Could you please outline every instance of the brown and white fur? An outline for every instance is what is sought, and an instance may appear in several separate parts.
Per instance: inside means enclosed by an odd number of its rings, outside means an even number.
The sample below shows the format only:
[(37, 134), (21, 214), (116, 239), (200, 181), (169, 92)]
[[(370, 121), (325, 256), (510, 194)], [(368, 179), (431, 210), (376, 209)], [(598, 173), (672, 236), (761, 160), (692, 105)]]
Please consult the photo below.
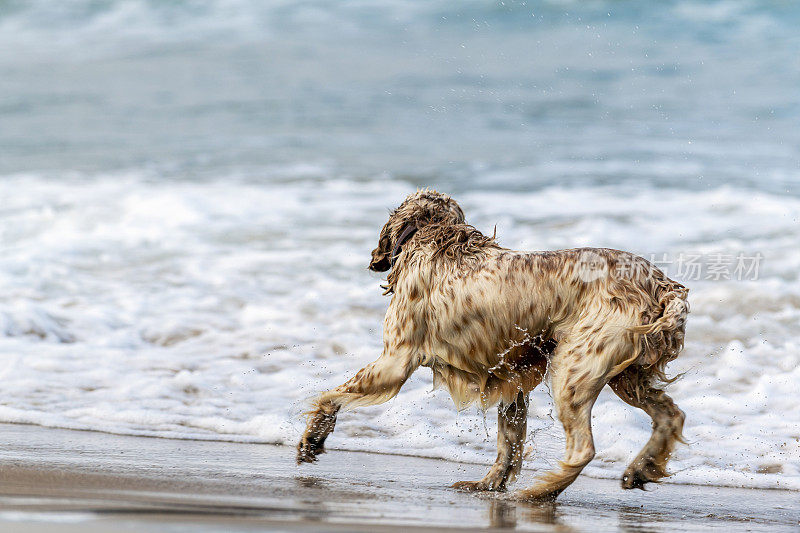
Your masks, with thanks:
[(434, 384), (447, 387), (458, 409), (474, 403), (485, 408), (498, 403), (498, 458), (483, 480), (458, 482), (454, 488), (481, 491), (501, 491), (519, 474), (526, 431), (528, 395), (549, 373), (556, 410), (566, 435), (566, 453), (558, 469), (541, 475), (536, 484), (518, 494), (525, 500), (551, 500), (572, 483), (595, 454), (591, 425), (591, 409), (601, 389), (607, 384), (624, 401), (645, 411), (653, 420), (652, 437), (623, 474), (622, 488), (640, 488), (667, 475), (666, 464), (676, 442), (680, 440), (685, 415), (660, 388), (667, 380), (663, 367), (677, 356), (683, 346), (688, 290), (640, 257), (622, 251), (590, 248), (539, 252), (520, 252), (506, 249), (465, 222), (461, 208), (449, 196), (425, 189), (410, 196), (393, 212), (383, 228), (369, 268), (375, 271), (390, 271), (385, 293), (393, 295), (383, 324), (383, 354), (341, 386), (321, 394), (315, 403), (297, 450), (297, 463), (314, 462), (334, 426), (339, 409), (383, 403), (396, 395), (410, 375), (421, 365), (433, 369)]

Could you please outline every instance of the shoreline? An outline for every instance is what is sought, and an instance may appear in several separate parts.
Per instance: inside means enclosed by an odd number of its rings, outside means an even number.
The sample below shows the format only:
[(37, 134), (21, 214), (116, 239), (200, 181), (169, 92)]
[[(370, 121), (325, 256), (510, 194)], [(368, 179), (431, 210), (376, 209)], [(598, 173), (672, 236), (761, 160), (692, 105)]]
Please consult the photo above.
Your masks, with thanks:
[[(647, 491), (623, 491), (615, 481), (581, 477), (552, 505), (535, 505), (513, 501), (512, 494), (464, 494), (448, 488), (456, 480), (481, 478), (487, 465), (462, 464), (441, 460), (362, 452), (330, 451), (315, 465), (295, 466), (293, 448), (284, 446), (123, 436), (9, 423), (0, 427), (5, 443), (0, 449), (0, 531), (5, 527), (18, 531), (91, 531), (123, 523), (134, 530), (183, 524), (239, 531), (254, 528), (296, 531), (387, 531), (399, 528), (423, 531), (516, 529), (523, 531), (613, 531), (640, 528), (656, 531), (684, 528), (699, 529), (747, 525), (748, 530), (795, 530), (800, 523), (800, 508), (795, 491), (660, 484)], [(529, 485), (536, 474), (524, 471), (515, 489)]]
[[(235, 444), (259, 446), (270, 446), (294, 452), (294, 446), (279, 443), (255, 440), (244, 440), (226, 439), (219, 436), (211, 436), (207, 438), (201, 435), (189, 437), (123, 433), (112, 432), (104, 430), (84, 428), (72, 428), (53, 426), (45, 426), (37, 424), (24, 422), (0, 422), (0, 427), (7, 426), (25, 426), (63, 431), (83, 432), (109, 436), (151, 439), (160, 439), (169, 441), (190, 442), (201, 442)], [(470, 461), (414, 454), (407, 454), (391, 451), (370, 450), (368, 451), (335, 446), (326, 448), (326, 452), (360, 453), (374, 455), (435, 461), (458, 465), (484, 466), (488, 468), (491, 464), (487, 462)], [(742, 485), (724, 484), (705, 484), (686, 482), (677, 482), (669, 478), (664, 478), (657, 484), (662, 485), (715, 488), (725, 488), (741, 490), (788, 492), (800, 494), (800, 489), (776, 487), (754, 487)], [(580, 477), (601, 481), (608, 481), (619, 482), (618, 478), (594, 476), (583, 471)], [(538, 471), (534, 468), (523, 466), (521, 471), (532, 473)]]

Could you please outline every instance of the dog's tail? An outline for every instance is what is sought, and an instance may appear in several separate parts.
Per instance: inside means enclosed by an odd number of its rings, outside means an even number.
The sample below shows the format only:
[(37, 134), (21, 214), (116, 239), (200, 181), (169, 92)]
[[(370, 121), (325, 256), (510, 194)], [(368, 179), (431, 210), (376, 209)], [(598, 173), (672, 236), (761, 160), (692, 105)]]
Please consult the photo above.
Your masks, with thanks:
[(666, 365), (677, 357), (684, 345), (685, 327), (689, 310), (689, 306), (687, 301), (688, 289), (665, 277), (658, 279), (652, 288), (653, 304), (641, 316), (642, 321), (646, 324), (630, 327), (631, 332), (638, 337), (640, 349), (636, 364), (648, 369), (647, 373), (654, 379), (663, 383), (669, 383), (678, 378), (668, 378), (665, 372)]
[(661, 332), (665, 332), (681, 330), (685, 327), (686, 319), (689, 312), (688, 302), (686, 300), (688, 289), (682, 288), (679, 290), (672, 290), (661, 295), (659, 302), (663, 310), (658, 318), (651, 323), (632, 327), (631, 331), (640, 334), (655, 334)]

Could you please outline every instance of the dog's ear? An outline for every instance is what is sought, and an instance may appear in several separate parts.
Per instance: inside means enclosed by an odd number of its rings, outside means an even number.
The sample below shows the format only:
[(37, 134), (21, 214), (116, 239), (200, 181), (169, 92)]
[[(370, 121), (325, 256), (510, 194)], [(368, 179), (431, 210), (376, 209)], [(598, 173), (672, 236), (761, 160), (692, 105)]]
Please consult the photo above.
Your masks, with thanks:
[(402, 247), (416, 232), (418, 228), (414, 223), (407, 223), (404, 227), (396, 241), (389, 257), (390, 266), (393, 267), (398, 255), (402, 251)]
[(391, 267), (390, 256), (391, 251), (390, 222), (387, 222), (383, 227), (380, 234), (378, 245), (371, 253), (372, 258), (368, 267), (371, 270), (377, 272), (385, 272)]

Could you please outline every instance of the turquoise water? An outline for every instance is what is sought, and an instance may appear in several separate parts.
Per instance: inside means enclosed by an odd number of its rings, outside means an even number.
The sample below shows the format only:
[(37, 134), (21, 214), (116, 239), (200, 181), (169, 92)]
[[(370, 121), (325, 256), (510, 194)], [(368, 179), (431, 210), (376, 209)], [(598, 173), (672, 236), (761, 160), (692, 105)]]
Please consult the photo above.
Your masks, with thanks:
[[(261, 180), (263, 167), (278, 164), (326, 164), (345, 174), (366, 177), (382, 171), (426, 184), (433, 179), (449, 190), (476, 187), (528, 188), (557, 183), (649, 182), (662, 186), (705, 188), (725, 183), (796, 194), (800, 142), (800, 5), (794, 2), (752, 2), (744, 0), (651, 2), (597, 1), (584, 2), (396, 1), (375, 4), (346, 0), (341, 2), (228, 0), (190, 1), (78, 0), (63, 3), (0, 1), (0, 172), (132, 169), (154, 170), (161, 176), (195, 179), (234, 170)], [(484, 171), (533, 168), (525, 178), (510, 175), (499, 182), (485, 183)]]

